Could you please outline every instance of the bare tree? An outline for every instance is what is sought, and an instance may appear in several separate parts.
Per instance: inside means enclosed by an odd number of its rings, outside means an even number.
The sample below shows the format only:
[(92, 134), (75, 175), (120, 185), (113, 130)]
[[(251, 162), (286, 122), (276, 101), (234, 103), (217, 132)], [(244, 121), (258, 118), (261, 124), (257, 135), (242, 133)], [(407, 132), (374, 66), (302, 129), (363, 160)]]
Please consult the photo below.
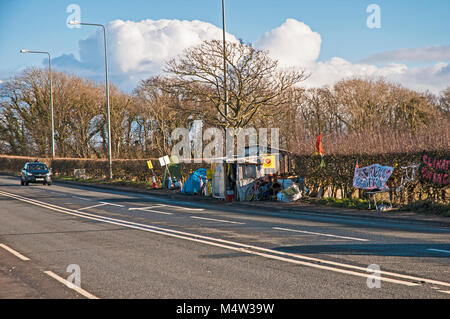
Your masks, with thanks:
[(228, 68), (226, 88), (228, 93), (228, 114), (224, 113), (225, 97), (224, 93), (223, 44), (219, 41), (213, 40), (204, 42), (198, 46), (189, 49), (181, 56), (169, 61), (165, 70), (173, 79), (170, 88), (191, 102), (189, 111), (197, 114), (214, 126), (235, 128), (247, 126), (258, 112), (264, 108), (283, 105), (284, 93), (296, 84), (306, 79), (307, 75), (304, 71), (288, 70), (279, 70), (277, 62), (269, 57), (267, 52), (242, 43), (226, 42), (226, 61)]
[(162, 156), (170, 153), (171, 147), (170, 137), (173, 130), (178, 127), (185, 127), (189, 121), (183, 112), (180, 112), (181, 103), (179, 94), (171, 92), (166, 88), (172, 85), (172, 80), (159, 77), (152, 77), (140, 83), (138, 87), (134, 90), (134, 95), (136, 99), (137, 109), (137, 123), (140, 129), (145, 153), (149, 155), (153, 152), (153, 156)]

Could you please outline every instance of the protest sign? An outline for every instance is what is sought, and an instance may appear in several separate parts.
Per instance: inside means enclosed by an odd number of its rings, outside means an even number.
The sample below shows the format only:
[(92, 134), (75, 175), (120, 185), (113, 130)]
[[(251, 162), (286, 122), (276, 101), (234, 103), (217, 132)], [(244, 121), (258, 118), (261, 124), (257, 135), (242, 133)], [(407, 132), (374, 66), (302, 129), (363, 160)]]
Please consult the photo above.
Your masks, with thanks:
[(450, 184), (449, 167), (450, 169), (450, 159), (438, 158), (434, 156), (424, 153), (422, 157), (422, 165), (419, 176), (420, 180), (424, 182), (434, 184), (435, 186), (442, 187), (446, 186)]
[(266, 168), (270, 168), (275, 169), (276, 167), (276, 159), (275, 155), (266, 155), (264, 156), (263, 157), (263, 167)]
[(385, 191), (389, 189), (386, 184), (393, 171), (393, 167), (386, 166), (382, 166), (378, 164), (374, 164), (366, 167), (359, 168), (357, 163), (355, 170), (353, 181), (353, 185), (355, 188), (367, 190), (374, 190)]
[(170, 164), (170, 160), (168, 156), (167, 155), (159, 158), (157, 159), (159, 160), (161, 167), (162, 167)]

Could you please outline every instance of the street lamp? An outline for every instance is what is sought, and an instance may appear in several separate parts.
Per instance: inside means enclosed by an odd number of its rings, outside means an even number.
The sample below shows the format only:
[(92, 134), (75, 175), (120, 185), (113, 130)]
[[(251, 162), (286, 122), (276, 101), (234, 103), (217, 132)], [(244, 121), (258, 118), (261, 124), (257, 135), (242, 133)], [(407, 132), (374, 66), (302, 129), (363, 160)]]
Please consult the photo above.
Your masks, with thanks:
[(228, 105), (227, 107), (228, 102), (227, 85), (227, 75), (226, 54), (226, 41), (225, 36), (226, 32), (225, 21), (225, 5), (224, 0), (222, 0), (222, 13), (223, 33), (223, 55), (224, 75), (224, 101), (225, 99), (224, 106), (224, 114), (226, 118), (227, 116), (227, 111)]
[(77, 21), (70, 21), (69, 24), (72, 25), (84, 25), (102, 27), (103, 31), (104, 39), (105, 62), (106, 84), (105, 82), (106, 88), (107, 111), (107, 119), (108, 141), (108, 152), (109, 174), (109, 179), (112, 179), (113, 174), (112, 173), (112, 167), (111, 144), (111, 138), (110, 119), (110, 115), (109, 92), (108, 75), (107, 56), (107, 49), (106, 34), (106, 30), (105, 26), (101, 24), (85, 23)]
[(21, 52), (19, 53), (30, 53), (43, 54), (47, 54), (49, 59), (49, 67), (50, 87), (50, 98), (51, 118), (51, 135), (52, 159), (54, 159), (55, 155), (54, 131), (54, 127), (53, 96), (52, 81), (51, 60), (51, 56), (49, 52), (43, 51), (35, 51), (23, 49), (19, 51)]

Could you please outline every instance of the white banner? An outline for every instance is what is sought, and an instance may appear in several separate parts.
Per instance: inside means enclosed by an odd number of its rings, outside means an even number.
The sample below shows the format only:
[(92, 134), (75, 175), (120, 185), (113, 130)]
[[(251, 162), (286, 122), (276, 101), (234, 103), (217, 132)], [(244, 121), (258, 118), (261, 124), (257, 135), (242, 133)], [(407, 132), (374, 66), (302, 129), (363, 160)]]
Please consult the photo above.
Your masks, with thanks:
[(373, 164), (373, 165), (365, 167), (360, 168), (356, 165), (353, 181), (353, 187), (360, 189), (371, 190), (388, 190), (386, 183), (393, 171), (393, 167), (383, 166), (377, 164)]

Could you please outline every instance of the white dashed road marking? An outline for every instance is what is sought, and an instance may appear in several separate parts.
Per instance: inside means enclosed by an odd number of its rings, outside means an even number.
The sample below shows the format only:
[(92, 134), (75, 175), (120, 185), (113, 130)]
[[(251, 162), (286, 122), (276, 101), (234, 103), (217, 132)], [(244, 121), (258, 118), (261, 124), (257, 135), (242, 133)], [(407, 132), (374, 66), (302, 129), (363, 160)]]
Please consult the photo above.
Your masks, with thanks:
[(189, 216), (192, 218), (204, 220), (220, 222), (227, 223), (236, 224), (240, 224), (242, 225), (246, 223), (232, 221), (224, 220), (219, 219), (209, 218), (194, 216)]
[(15, 250), (1, 243), (0, 242), (0, 247), (1, 247), (14, 255), (20, 259), (24, 261), (26, 261), (30, 260), (29, 258), (21, 254)]

